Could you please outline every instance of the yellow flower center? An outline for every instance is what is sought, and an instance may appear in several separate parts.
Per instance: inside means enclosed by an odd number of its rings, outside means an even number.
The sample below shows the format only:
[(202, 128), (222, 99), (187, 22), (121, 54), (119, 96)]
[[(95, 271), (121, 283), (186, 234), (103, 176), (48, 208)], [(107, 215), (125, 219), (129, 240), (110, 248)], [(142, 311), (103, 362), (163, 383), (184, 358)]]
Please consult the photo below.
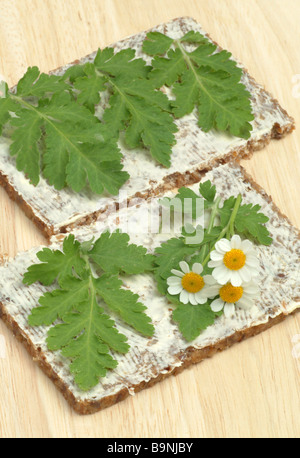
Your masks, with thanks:
[(230, 303), (234, 303), (236, 302), (242, 297), (243, 293), (243, 289), (240, 285), (240, 287), (235, 287), (230, 284), (230, 283), (225, 285), (220, 289), (219, 294), (221, 298), (224, 302)]
[(204, 286), (204, 281), (202, 276), (193, 272), (189, 272), (182, 277), (181, 281), (183, 288), (187, 291), (191, 293), (195, 293), (201, 290)]
[(223, 258), (223, 262), (228, 269), (233, 270), (238, 270), (242, 268), (245, 264), (246, 260), (246, 256), (242, 250), (236, 249), (232, 249), (225, 254)]

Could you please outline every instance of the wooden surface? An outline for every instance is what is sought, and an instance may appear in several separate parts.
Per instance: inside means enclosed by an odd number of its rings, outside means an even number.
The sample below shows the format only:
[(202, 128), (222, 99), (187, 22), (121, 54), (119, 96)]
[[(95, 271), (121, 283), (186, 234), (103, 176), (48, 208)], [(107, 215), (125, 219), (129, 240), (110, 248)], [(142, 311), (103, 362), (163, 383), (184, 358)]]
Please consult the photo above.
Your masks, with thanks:
[[(300, 431), (300, 350), (300, 315), (298, 314), (258, 336), (235, 346), (160, 384), (106, 410), (84, 418), (74, 413), (54, 386), (33, 362), (23, 348), (0, 321), (0, 437), (85, 437), (140, 438), (171, 437), (175, 438), (218, 437), (300, 437)], [(30, 65), (37, 65), (46, 72), (120, 39), (179, 16), (191, 16), (198, 20), (214, 39), (245, 64), (251, 74), (271, 92), (300, 126), (300, 74), (299, 34), (300, 0), (48, 0), (0, 0), (0, 72), (10, 85), (16, 83)], [(275, 141), (242, 164), (272, 196), (275, 202), (296, 226), (300, 227), (299, 195), (300, 191), (299, 130), (280, 141)], [(18, 251), (43, 243), (44, 239), (31, 223), (0, 189), (0, 252), (14, 256)]]

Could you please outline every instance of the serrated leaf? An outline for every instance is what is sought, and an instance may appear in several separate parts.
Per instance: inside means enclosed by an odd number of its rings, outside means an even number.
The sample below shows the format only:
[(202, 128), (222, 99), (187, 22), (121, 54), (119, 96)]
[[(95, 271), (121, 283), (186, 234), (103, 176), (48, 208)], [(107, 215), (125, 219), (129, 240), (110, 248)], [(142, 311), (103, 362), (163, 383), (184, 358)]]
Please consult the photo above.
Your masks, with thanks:
[(57, 289), (51, 292), (47, 292), (42, 296), (40, 297), (39, 302), (41, 306), (34, 308), (28, 318), (28, 321), (31, 326), (51, 325), (57, 318), (63, 319), (66, 313), (68, 313), (78, 304), (87, 300), (89, 293), (89, 283), (88, 279), (82, 280), (70, 277), (68, 279), (64, 278), (64, 289)]
[(140, 58), (136, 58), (136, 54), (134, 49), (128, 48), (115, 53), (114, 52), (113, 48), (106, 48), (103, 50), (99, 49), (96, 56), (94, 61), (95, 67), (108, 74), (114, 77), (118, 77), (126, 75), (130, 78), (130, 74), (135, 80), (139, 78), (143, 79), (147, 77), (151, 67), (147, 66), (145, 61)]
[(27, 93), (29, 93), (40, 74), (40, 72), (37, 66), (33, 66), (35, 67), (29, 67), (23, 76), (19, 81), (17, 85), (17, 94), (19, 95), (24, 95), (22, 94), (30, 95)]
[(41, 262), (41, 264), (37, 264), (30, 266), (24, 276), (23, 281), (24, 284), (30, 285), (38, 281), (39, 282), (46, 286), (50, 285), (57, 279), (59, 283), (63, 282), (65, 278), (72, 276), (74, 270), (77, 275), (81, 275), (85, 268), (85, 261), (81, 256), (80, 243), (76, 241), (74, 235), (71, 234), (63, 240), (63, 252), (59, 250), (52, 250), (49, 248), (45, 248), (41, 251), (37, 253), (37, 257)]
[(190, 53), (192, 59), (199, 67), (201, 66), (208, 67), (216, 71), (224, 72), (231, 76), (235, 75), (237, 83), (239, 81), (242, 75), (242, 70), (231, 57), (233, 57), (231, 53), (225, 50), (218, 52), (214, 53), (217, 47), (211, 43), (208, 42), (205, 46), (200, 46), (194, 51)]
[(257, 242), (263, 245), (270, 245), (272, 242), (268, 229), (263, 225), (270, 220), (268, 217), (262, 213), (258, 212), (261, 208), (257, 203), (256, 205), (250, 204), (240, 205), (235, 220), (235, 229), (240, 233), (252, 234), (251, 235)]
[(232, 211), (233, 208), (236, 202), (236, 197), (232, 196), (229, 197), (231, 198), (226, 199), (223, 204), (222, 208), (219, 209), (220, 221), (222, 226), (225, 227), (229, 221)]
[(199, 188), (200, 193), (203, 197), (205, 199), (209, 202), (211, 203), (214, 201), (216, 193), (216, 186), (211, 184), (210, 180), (206, 180), (208, 181), (202, 182), (200, 183)]
[(191, 341), (198, 337), (201, 332), (209, 326), (213, 324), (215, 319), (215, 313), (211, 309), (209, 304), (199, 304), (195, 305), (187, 304), (179, 304), (173, 312), (173, 318), (178, 324), (180, 331), (187, 341)]
[[(196, 108), (198, 112), (198, 124), (206, 132), (212, 129), (229, 132), (231, 134), (245, 139), (249, 138), (253, 126), (249, 123), (254, 119), (251, 109), (250, 95), (241, 81), (242, 71), (231, 57), (230, 53), (226, 51), (216, 52), (216, 46), (199, 33), (190, 31), (183, 38), (170, 41), (169, 46), (176, 49), (168, 49), (168, 42), (161, 34), (156, 34), (152, 40), (145, 40), (143, 50), (154, 56), (153, 63), (153, 70), (148, 77), (153, 79), (154, 87), (165, 84), (169, 86), (173, 83), (173, 93), (176, 99), (172, 102), (174, 115), (179, 118), (190, 113)], [(194, 44), (198, 47), (189, 53), (184, 47), (184, 43)], [(167, 57), (158, 57), (162, 52), (167, 53)]]
[(148, 336), (152, 336), (154, 332), (154, 328), (151, 323), (151, 319), (143, 312), (147, 309), (143, 304), (138, 301), (139, 298), (137, 294), (133, 294), (130, 290), (122, 288), (123, 285), (121, 280), (116, 276), (111, 276), (106, 274), (98, 278), (95, 282), (97, 294), (101, 296), (105, 302), (114, 312), (118, 313), (123, 320), (125, 322), (144, 335)]
[(45, 97), (47, 94), (52, 93), (61, 92), (68, 89), (68, 85), (64, 82), (60, 76), (41, 73), (36, 65), (35, 67), (29, 67), (27, 71), (18, 83), (17, 88), (17, 95), (23, 97), (35, 96), (38, 97)]
[(95, 68), (93, 64), (89, 63), (84, 66), (85, 76), (80, 77), (76, 78), (74, 85), (75, 89), (79, 91), (79, 95), (77, 97), (77, 101), (81, 104), (85, 106), (94, 114), (95, 112), (95, 105), (99, 104), (100, 98), (100, 92), (106, 90), (105, 82), (105, 78), (99, 78), (95, 71)]
[(169, 59), (163, 59), (159, 57), (154, 57), (152, 61), (152, 65), (153, 69), (149, 75), (149, 79), (155, 88), (161, 88), (163, 85), (170, 86), (178, 79), (178, 75), (180, 75), (186, 70), (186, 64), (183, 55), (178, 48), (174, 50), (170, 50), (168, 54)]
[(198, 43), (205, 44), (210, 44), (209, 40), (199, 32), (196, 32), (192, 30), (188, 32), (181, 38), (180, 37), (180, 42), (190, 43), (195, 44), (195, 43), (200, 44)]
[(194, 254), (198, 247), (189, 246), (185, 244), (183, 238), (171, 238), (166, 242), (162, 243), (160, 247), (156, 248), (155, 253), (158, 255), (155, 261), (157, 266), (156, 273), (165, 279), (169, 276), (171, 269), (177, 269), (179, 262), (183, 260), (187, 256)]
[[(148, 80), (134, 79), (130, 79), (122, 77), (113, 81), (114, 95), (113, 99), (114, 104), (105, 110), (103, 117), (104, 120), (110, 119), (118, 114), (120, 118), (115, 118), (114, 122), (119, 130), (125, 125), (125, 139), (126, 145), (130, 148), (139, 148), (143, 146), (149, 150), (153, 158), (168, 168), (171, 162), (172, 147), (175, 143), (175, 138), (174, 133), (178, 130), (171, 115), (166, 111), (169, 106), (169, 102), (167, 98), (163, 93), (154, 90), (152, 85)], [(116, 104), (123, 108), (117, 111), (113, 108)], [(109, 112), (113, 109), (113, 114)]]
[(42, 119), (35, 113), (27, 110), (23, 110), (19, 113), (20, 117), (12, 118), (11, 124), (15, 129), (12, 135), (12, 142), (10, 146), (10, 152), (11, 156), (16, 156), (16, 166), (19, 171), (23, 171), (27, 176), (32, 184), (37, 185), (39, 181), (41, 153), (38, 144), (42, 136), (42, 130), (41, 130), (43, 123)]
[(187, 214), (191, 215), (193, 219), (195, 219), (200, 216), (203, 212), (203, 198), (195, 193), (194, 191), (186, 187), (181, 187), (178, 191), (174, 198), (168, 199), (170, 198), (165, 198), (163, 203), (169, 207), (174, 209), (177, 212), (182, 212), (183, 214)]
[(166, 53), (170, 47), (173, 41), (174, 40), (165, 35), (159, 32), (149, 32), (146, 37), (146, 39), (143, 44), (142, 50), (147, 54), (152, 56), (154, 55), (161, 54), (161, 55)]
[(236, 83), (235, 78), (225, 77), (225, 74), (215, 75), (219, 72), (212, 72), (204, 68), (197, 69), (197, 81), (202, 89), (199, 94), (198, 103), (198, 123), (206, 133), (213, 128), (223, 131), (227, 131), (235, 136), (247, 139), (249, 138), (252, 127), (250, 123), (254, 118), (251, 111), (250, 95), (245, 86), (240, 83)]
[[(9, 97), (7, 96), (5, 97), (0, 97), (0, 136), (2, 133), (3, 127), (9, 119), (10, 117), (10, 112), (15, 112), (18, 108), (18, 104), (13, 100)], [(8, 87), (6, 83), (5, 84), (4, 90), (7, 95), (8, 92)]]
[(133, 244), (129, 244), (129, 236), (125, 233), (115, 232), (111, 234), (105, 231), (95, 243), (93, 249), (88, 253), (92, 260), (102, 269), (106, 272), (115, 274), (121, 272), (129, 274), (137, 274), (153, 270), (153, 266), (154, 256), (147, 254), (147, 251), (144, 247)]
[[(128, 173), (122, 170), (121, 157), (120, 151), (115, 142), (106, 141), (104, 130), (94, 117), (91, 118), (90, 125), (86, 126), (83, 134), (80, 133), (80, 128), (78, 123), (78, 130), (76, 129), (65, 120), (65, 110), (60, 107), (56, 108), (50, 104), (47, 108), (43, 108), (43, 113), (58, 122), (48, 122), (45, 129), (47, 135), (45, 141), (47, 146), (47, 150), (44, 155), (44, 174), (48, 181), (58, 189), (62, 189), (66, 183), (76, 192), (81, 191), (88, 183), (93, 192), (100, 194), (106, 189), (110, 194), (116, 194), (122, 185), (127, 181), (129, 177)], [(83, 107), (77, 106), (75, 110), (72, 106), (73, 115), (77, 117), (77, 121), (85, 124), (89, 121), (88, 110)]]
[[(273, 242), (268, 230), (264, 224), (270, 219), (258, 210), (262, 209), (257, 203), (256, 205), (250, 204), (245, 204), (239, 206), (234, 222), (234, 226), (236, 231), (248, 238), (248, 237), (253, 238), (255, 242), (265, 245), (269, 245)], [(224, 201), (224, 206), (219, 210), (221, 223), (224, 227), (228, 222), (233, 208), (236, 202), (236, 198), (233, 196)]]
[(112, 124), (112, 131), (118, 139), (121, 130), (125, 129), (125, 142), (128, 148), (146, 147), (150, 152), (153, 158), (165, 166), (169, 168), (172, 147), (175, 143), (174, 133), (178, 130), (170, 113), (170, 103), (166, 95), (154, 89), (153, 84), (147, 79), (149, 68), (142, 59), (135, 59), (135, 50), (127, 49), (115, 54), (107, 47), (104, 51), (99, 50), (95, 59), (95, 67), (98, 77), (107, 81), (110, 94), (109, 105), (104, 111), (102, 118), (104, 122)]
[[(46, 248), (36, 255), (42, 263), (30, 266), (24, 277), (24, 283), (31, 284), (35, 281), (40, 281), (45, 285), (50, 285), (58, 278), (60, 289), (45, 292), (39, 299), (40, 306), (33, 308), (27, 322), (32, 326), (49, 326), (47, 341), (48, 349), (55, 351), (60, 350), (64, 356), (71, 359), (70, 369), (75, 381), (82, 390), (88, 390), (97, 384), (100, 377), (104, 377), (109, 369), (116, 368), (117, 362), (112, 352), (127, 353), (129, 349), (126, 336), (119, 332), (114, 321), (105, 311), (104, 306), (116, 314), (127, 324), (145, 336), (152, 336), (154, 332), (151, 320), (146, 313), (146, 307), (139, 301), (139, 297), (123, 286), (121, 279), (116, 275), (105, 273), (95, 276), (95, 266), (91, 266), (91, 258), (93, 239), (80, 243), (74, 239), (74, 235), (70, 235), (64, 239), (63, 252)], [(128, 244), (129, 237), (124, 234), (117, 234), (121, 236), (108, 241), (109, 247), (113, 248), (112, 240), (117, 242), (117, 249), (123, 249), (123, 256), (137, 256), (138, 260), (131, 269), (124, 267), (121, 252), (117, 263), (123, 264), (116, 270), (142, 271), (150, 267), (152, 256), (147, 255), (145, 248)], [(96, 252), (101, 264), (110, 256), (103, 245), (97, 245)]]
[[(102, 150), (96, 145), (82, 145), (78, 148), (70, 148), (69, 153), (69, 161), (66, 170), (66, 181), (71, 188), (77, 192), (81, 191), (85, 187), (88, 182), (92, 191), (98, 194), (102, 194), (105, 189), (112, 195), (116, 195), (121, 186), (129, 179), (129, 174), (122, 170), (123, 166), (119, 160), (109, 161), (104, 161), (101, 157)], [(113, 152), (114, 145), (111, 150)]]
[[(89, 185), (93, 192), (100, 194), (105, 190), (112, 194), (117, 194), (121, 186), (128, 180), (129, 176), (123, 169), (121, 161), (122, 156), (116, 143), (108, 129), (91, 113), (89, 109), (75, 102), (70, 86), (60, 77), (52, 75), (48, 76), (40, 73), (37, 67), (30, 68), (18, 84), (17, 95), (9, 92), (7, 100), (0, 104), (0, 121), (9, 122), (13, 129), (10, 153), (16, 157), (17, 168), (28, 176), (32, 184), (37, 185), (42, 173), (49, 183), (59, 190), (67, 185), (77, 192)], [(93, 94), (83, 91), (84, 85), (81, 78), (74, 84), (80, 86), (78, 99), (91, 109), (92, 101), (95, 101), (95, 89), (93, 85)], [(93, 66), (85, 65), (87, 79), (95, 79), (95, 71)], [(2, 113), (1, 108), (8, 111)], [(14, 113), (9, 113), (12, 108)]]
[[(75, 376), (75, 381), (81, 389), (85, 391), (90, 389), (99, 382), (99, 377), (105, 377), (107, 370), (117, 367), (117, 362), (109, 353), (109, 348), (113, 348), (119, 352), (126, 353), (128, 349), (125, 336), (120, 334), (114, 326), (114, 322), (108, 316), (103, 313), (103, 309), (98, 304), (94, 294), (90, 294), (88, 300), (77, 305), (75, 311), (64, 316), (64, 324), (57, 325), (50, 330), (47, 340), (50, 349), (54, 350), (61, 349), (63, 355), (72, 359), (70, 370)], [(105, 339), (109, 341), (108, 346)]]

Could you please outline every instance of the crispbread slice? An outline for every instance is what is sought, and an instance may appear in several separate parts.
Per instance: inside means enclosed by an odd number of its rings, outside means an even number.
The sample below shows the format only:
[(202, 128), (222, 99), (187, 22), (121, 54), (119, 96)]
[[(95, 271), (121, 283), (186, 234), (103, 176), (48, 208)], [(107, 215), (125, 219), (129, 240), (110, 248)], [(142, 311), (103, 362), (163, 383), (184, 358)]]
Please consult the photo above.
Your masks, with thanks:
[[(15, 336), (24, 343), (28, 350), (44, 371), (53, 381), (76, 411), (82, 414), (92, 413), (109, 406), (159, 381), (172, 374), (177, 374), (186, 367), (220, 351), (245, 338), (256, 334), (277, 323), (300, 308), (300, 287), (299, 276), (300, 242), (299, 232), (276, 207), (269, 196), (250, 178), (238, 164), (232, 163), (216, 167), (212, 171), (202, 174), (202, 180), (210, 179), (216, 186), (218, 194), (224, 198), (241, 193), (244, 203), (260, 204), (262, 212), (269, 217), (268, 229), (274, 241), (271, 246), (258, 246), (257, 250), (260, 263), (259, 282), (261, 293), (254, 307), (248, 311), (238, 310), (234, 317), (228, 319), (223, 315), (204, 331), (192, 342), (186, 342), (181, 335), (176, 324), (172, 321), (171, 312), (172, 305), (157, 290), (153, 274), (138, 275), (123, 279), (124, 283), (139, 295), (153, 321), (155, 333), (152, 339), (146, 338), (133, 331), (115, 317), (118, 328), (127, 336), (131, 349), (127, 355), (113, 355), (118, 361), (117, 368), (109, 372), (98, 385), (88, 392), (83, 392), (74, 384), (72, 376), (69, 371), (69, 362), (57, 352), (51, 352), (47, 349), (46, 340), (47, 327), (28, 327), (27, 318), (32, 308), (36, 306), (40, 295), (51, 289), (38, 284), (29, 286), (22, 285), (22, 277), (28, 266), (37, 262), (36, 249), (20, 254), (13, 260), (0, 268), (0, 310), (2, 318), (13, 331)], [(122, 221), (129, 221), (130, 236), (131, 242), (144, 245), (151, 252), (163, 241), (171, 237), (157, 232), (148, 232), (141, 229), (145, 226), (145, 216), (150, 207), (154, 209), (160, 205), (157, 197), (147, 200), (143, 200), (129, 208), (120, 209), (117, 213), (106, 215), (106, 219), (102, 218), (90, 227), (81, 227), (73, 232), (78, 240), (82, 241), (97, 237), (106, 229), (114, 230), (120, 227)], [(52, 238), (52, 248), (60, 249), (64, 235), (61, 234)], [(197, 192), (199, 183), (190, 187)], [(175, 195), (177, 190), (173, 190), (168, 196)]]
[[(177, 143), (173, 150), (171, 167), (167, 169), (155, 162), (147, 151), (127, 150), (120, 144), (124, 159), (124, 170), (128, 171), (132, 178), (121, 188), (119, 196), (95, 195), (88, 191), (77, 194), (68, 188), (58, 192), (42, 178), (37, 188), (31, 185), (21, 172), (16, 171), (15, 159), (10, 157), (8, 139), (0, 138), (0, 184), (5, 187), (11, 198), (17, 201), (26, 213), (44, 233), (48, 237), (79, 224), (88, 224), (110, 205), (123, 199), (139, 194), (149, 195), (164, 191), (168, 188), (176, 186), (179, 179), (181, 184), (188, 183), (196, 170), (209, 169), (219, 162), (249, 155), (255, 150), (262, 148), (273, 138), (280, 138), (294, 129), (294, 121), (280, 106), (248, 73), (242, 65), (244, 72), (242, 79), (250, 93), (255, 118), (251, 137), (248, 141), (222, 133), (212, 131), (206, 134), (198, 127), (195, 112), (176, 121), (179, 129), (176, 135)], [(151, 30), (165, 33), (177, 39), (192, 29), (207, 35), (196, 21), (190, 18), (179, 18), (168, 23), (159, 25)], [(151, 59), (140, 51), (147, 32), (143, 32), (111, 45), (118, 51), (130, 47), (136, 49), (138, 57), (143, 57), (148, 63)], [(84, 63), (94, 60), (95, 52), (75, 62)], [(63, 73), (71, 64), (52, 72), (58, 75)], [(102, 107), (98, 106), (97, 112), (101, 118)]]

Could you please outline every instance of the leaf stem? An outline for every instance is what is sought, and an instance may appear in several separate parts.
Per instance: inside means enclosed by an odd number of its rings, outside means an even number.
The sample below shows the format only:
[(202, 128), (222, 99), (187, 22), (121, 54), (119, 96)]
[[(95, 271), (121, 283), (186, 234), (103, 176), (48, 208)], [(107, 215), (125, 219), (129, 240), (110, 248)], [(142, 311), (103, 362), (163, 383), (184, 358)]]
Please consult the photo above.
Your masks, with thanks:
[[(217, 242), (226, 235), (227, 238), (233, 237), (234, 233), (234, 224), (236, 216), (242, 200), (242, 198), (241, 194), (239, 194), (236, 199), (235, 205), (234, 206), (229, 220), (227, 224), (223, 229), (214, 243), (211, 248), (209, 252), (204, 260), (202, 264), (203, 267), (207, 264), (210, 258), (210, 254), (213, 250)], [(217, 212), (218, 206), (214, 206), (213, 211), (214, 213)], [(216, 199), (216, 203), (217, 201), (219, 199)], [(214, 217), (214, 219), (216, 215), (215, 213)], [(212, 215), (211, 215), (211, 221), (212, 219)], [(211, 223), (209, 226), (210, 227)]]
[(208, 227), (207, 232), (209, 234), (211, 233), (212, 227), (213, 229), (215, 219), (219, 209), (219, 204), (221, 200), (221, 197), (217, 197), (212, 208), (212, 210)]

